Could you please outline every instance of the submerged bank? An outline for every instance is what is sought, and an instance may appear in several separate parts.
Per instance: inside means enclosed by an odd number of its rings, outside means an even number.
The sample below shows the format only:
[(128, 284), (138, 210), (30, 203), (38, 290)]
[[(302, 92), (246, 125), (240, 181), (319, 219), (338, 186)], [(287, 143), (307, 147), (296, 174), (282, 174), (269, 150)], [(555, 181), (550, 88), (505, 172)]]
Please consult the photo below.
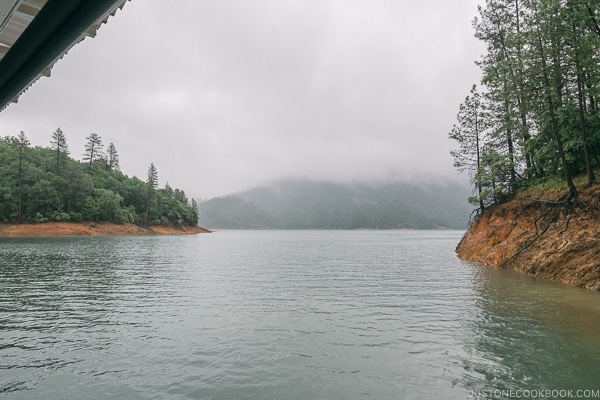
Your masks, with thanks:
[(99, 222), (95, 223), (87, 222), (78, 223), (72, 222), (47, 222), (43, 223), (25, 223), (21, 224), (11, 223), (0, 223), (0, 237), (5, 236), (75, 236), (80, 235), (87, 236), (114, 235), (141, 235), (164, 234), (186, 234), (209, 233), (210, 231), (204, 228), (197, 226), (167, 226), (159, 225), (147, 227), (143, 227), (132, 224), (118, 224), (110, 222)]
[(488, 266), (517, 270), (533, 276), (600, 291), (600, 184), (585, 188), (582, 184), (578, 189), (580, 193), (578, 200), (570, 207), (560, 200), (565, 190), (559, 186), (536, 191), (530, 190), (519, 194), (512, 200), (485, 211), (472, 225), (456, 248), (457, 255), (462, 259), (481, 263)]

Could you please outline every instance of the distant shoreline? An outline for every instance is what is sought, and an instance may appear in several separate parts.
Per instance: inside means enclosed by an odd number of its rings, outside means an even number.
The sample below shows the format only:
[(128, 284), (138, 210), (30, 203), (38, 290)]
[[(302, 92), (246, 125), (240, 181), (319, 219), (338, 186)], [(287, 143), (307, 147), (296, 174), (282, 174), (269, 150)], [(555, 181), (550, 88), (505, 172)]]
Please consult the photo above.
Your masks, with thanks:
[(226, 228), (212, 227), (210, 232), (227, 231), (349, 231), (347, 232), (356, 231), (451, 231), (453, 230), (464, 231), (464, 229), (459, 229), (442, 227), (432, 228), (330, 228), (332, 229), (326, 228)]
[(46, 222), (44, 223), (0, 223), (0, 237), (41, 237), (64, 236), (93, 236), (116, 235), (162, 235), (187, 234), (210, 233), (211, 231), (198, 226), (172, 226), (158, 225), (147, 227), (143, 227), (133, 224), (119, 224), (111, 222)]

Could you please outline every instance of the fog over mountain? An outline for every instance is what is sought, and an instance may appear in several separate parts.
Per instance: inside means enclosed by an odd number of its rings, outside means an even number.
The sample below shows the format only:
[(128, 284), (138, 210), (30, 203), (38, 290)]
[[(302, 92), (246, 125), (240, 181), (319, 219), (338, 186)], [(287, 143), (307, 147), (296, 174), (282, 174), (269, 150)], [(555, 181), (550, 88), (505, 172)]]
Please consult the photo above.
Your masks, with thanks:
[(257, 186), (266, 181), (297, 177), (340, 182), (377, 180), (404, 180), (421, 173), (449, 179), (456, 177), (449, 152), (456, 145), (448, 139), (460, 103), (481, 74), (475, 62), (485, 49), (473, 35), (472, 21), (482, 0), (377, 1), (341, 0), (298, 1), (186, 0), (144, 0), (129, 2), (99, 30), (97, 36), (74, 47), (52, 70), (52, 77), (42, 79), (0, 114), (0, 135), (16, 135), (23, 130), (33, 145), (46, 145), (58, 126), (65, 133), (72, 156), (78, 158), (84, 151), (85, 138), (94, 131), (107, 143), (113, 142), (122, 156), (121, 168), (126, 174), (144, 179), (150, 161), (157, 167), (160, 187), (168, 183), (173, 187), (184, 188), (191, 197), (213, 198)]
[(284, 180), (227, 196), (215, 198), (199, 203), (199, 222), (201, 226), (214, 229), (419, 229), (437, 229), (441, 228), (466, 229), (472, 206), (466, 202), (471, 190), (465, 186), (453, 184), (428, 182), (420, 184), (400, 182), (374, 183), (349, 183), (319, 182), (307, 180)]

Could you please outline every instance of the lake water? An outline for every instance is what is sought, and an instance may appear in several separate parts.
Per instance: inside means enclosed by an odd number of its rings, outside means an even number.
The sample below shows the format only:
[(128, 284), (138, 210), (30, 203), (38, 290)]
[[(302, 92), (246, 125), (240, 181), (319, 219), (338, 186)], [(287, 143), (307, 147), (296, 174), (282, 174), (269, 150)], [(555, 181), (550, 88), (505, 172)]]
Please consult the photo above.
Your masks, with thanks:
[(454, 231), (226, 231), (190, 236), (27, 238), (0, 238), (0, 398), (15, 399), (426, 399), (527, 398), (509, 390), (551, 391), (588, 390), (589, 398), (600, 398), (600, 294), (463, 262), (454, 257), (454, 248), (463, 233)]

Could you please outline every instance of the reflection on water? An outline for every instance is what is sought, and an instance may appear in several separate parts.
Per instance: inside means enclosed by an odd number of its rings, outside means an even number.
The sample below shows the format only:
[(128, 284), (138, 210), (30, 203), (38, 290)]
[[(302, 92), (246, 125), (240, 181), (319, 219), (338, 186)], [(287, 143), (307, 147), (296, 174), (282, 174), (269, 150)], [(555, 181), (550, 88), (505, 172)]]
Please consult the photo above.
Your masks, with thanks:
[(466, 386), (476, 391), (495, 389), (544, 389), (559, 390), (598, 389), (598, 377), (600, 373), (600, 294), (534, 278), (510, 271), (480, 268), (475, 275), (475, 284), (478, 315), (473, 324), (474, 335), (471, 342), (464, 345), (470, 355), (464, 359)]
[(293, 399), (424, 398), (467, 399), (471, 394), (492, 389), (596, 389), (600, 368), (600, 298), (594, 293), (538, 280), (510, 272), (483, 268), (456, 260), (453, 251), (461, 232), (293, 232), (226, 232), (185, 237), (108, 237), (0, 239), (0, 396), (12, 399), (199, 399), (280, 398)]

